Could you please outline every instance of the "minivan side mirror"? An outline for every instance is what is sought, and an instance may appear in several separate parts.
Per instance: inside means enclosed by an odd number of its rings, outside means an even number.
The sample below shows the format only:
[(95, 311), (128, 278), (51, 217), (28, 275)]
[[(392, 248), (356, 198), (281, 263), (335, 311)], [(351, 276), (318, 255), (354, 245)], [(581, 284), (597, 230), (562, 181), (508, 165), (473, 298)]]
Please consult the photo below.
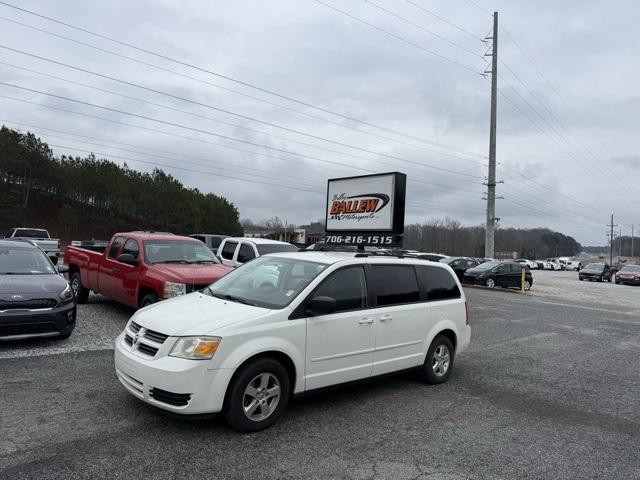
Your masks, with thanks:
[(120, 255), (119, 255), (117, 259), (118, 262), (134, 266), (138, 264), (138, 261), (132, 254), (124, 253)]
[(63, 274), (69, 272), (69, 268), (67, 266), (63, 265), (59, 265), (58, 267), (57, 265), (57, 270), (59, 274)]
[(319, 296), (312, 299), (309, 303), (307, 307), (307, 313), (310, 315), (324, 315), (334, 313), (336, 310), (336, 300), (333, 298), (325, 296)]

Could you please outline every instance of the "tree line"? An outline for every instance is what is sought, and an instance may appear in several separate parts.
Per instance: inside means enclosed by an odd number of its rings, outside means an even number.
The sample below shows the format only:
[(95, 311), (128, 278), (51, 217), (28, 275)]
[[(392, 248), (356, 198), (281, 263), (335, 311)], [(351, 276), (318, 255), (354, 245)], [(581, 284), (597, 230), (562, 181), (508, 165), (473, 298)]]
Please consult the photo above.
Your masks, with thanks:
[[(485, 228), (481, 226), (464, 226), (457, 220), (447, 218), (440, 220), (431, 220), (425, 223), (413, 224), (405, 226), (404, 239), (404, 248), (426, 252), (434, 252), (457, 256), (483, 257), (485, 245)], [(495, 246), (496, 255), (507, 256), (512, 256), (514, 252), (516, 256), (521, 258), (538, 259), (562, 256), (573, 256), (582, 251), (582, 246), (572, 237), (544, 228), (523, 229), (507, 228), (496, 229)]]
[(83, 157), (55, 156), (49, 146), (31, 133), (23, 133), (3, 126), (0, 131), (0, 227), (4, 231), (13, 226), (40, 226), (29, 224), (35, 219), (41, 219), (38, 210), (47, 210), (46, 223), (58, 225), (62, 231), (50, 233), (70, 239), (81, 235), (107, 239), (114, 231), (130, 229), (168, 231), (178, 234), (186, 234), (200, 232), (239, 235), (243, 232), (236, 207), (223, 197), (183, 186), (177, 179), (157, 168), (150, 173), (137, 171), (105, 159), (96, 158), (93, 154)]

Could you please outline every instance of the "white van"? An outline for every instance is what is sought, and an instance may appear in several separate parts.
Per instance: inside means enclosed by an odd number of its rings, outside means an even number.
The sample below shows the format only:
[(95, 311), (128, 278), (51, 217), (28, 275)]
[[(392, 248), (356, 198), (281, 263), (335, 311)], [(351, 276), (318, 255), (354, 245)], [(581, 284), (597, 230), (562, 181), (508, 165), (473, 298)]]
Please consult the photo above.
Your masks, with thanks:
[(228, 237), (223, 239), (217, 250), (217, 255), (223, 264), (229, 266), (236, 267), (265, 254), (281, 252), (297, 252), (298, 248), (289, 243), (274, 240), (258, 238), (250, 238)]
[[(470, 342), (470, 330), (464, 293), (454, 272), (445, 264), (408, 258), (387, 257), (341, 252), (299, 252), (266, 255), (238, 268), (204, 290), (151, 305), (136, 312), (115, 342), (115, 369), (120, 382), (134, 396), (152, 405), (175, 413), (192, 414), (223, 412), (228, 423), (239, 431), (254, 431), (268, 427), (281, 415), (292, 395), (399, 371), (414, 369), (428, 383), (443, 383), (450, 376), (455, 356), (467, 348)], [(263, 282), (264, 275), (275, 276), (275, 282)]]

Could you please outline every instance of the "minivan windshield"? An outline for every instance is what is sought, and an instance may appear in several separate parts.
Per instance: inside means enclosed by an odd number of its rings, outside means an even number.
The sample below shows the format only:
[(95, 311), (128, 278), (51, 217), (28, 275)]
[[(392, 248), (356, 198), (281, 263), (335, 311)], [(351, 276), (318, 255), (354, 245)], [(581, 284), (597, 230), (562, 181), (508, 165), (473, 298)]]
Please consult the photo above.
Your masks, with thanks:
[(259, 257), (241, 266), (220, 279), (203, 292), (212, 296), (246, 304), (272, 309), (280, 309), (285, 307), (329, 265), (296, 259), (273, 257)]
[(36, 248), (27, 248), (0, 246), (0, 275), (24, 275), (53, 274), (57, 273), (52, 264), (41, 250)]
[(145, 261), (148, 265), (164, 263), (201, 264), (215, 264), (220, 263), (217, 258), (206, 245), (199, 241), (177, 240), (144, 240), (144, 249)]

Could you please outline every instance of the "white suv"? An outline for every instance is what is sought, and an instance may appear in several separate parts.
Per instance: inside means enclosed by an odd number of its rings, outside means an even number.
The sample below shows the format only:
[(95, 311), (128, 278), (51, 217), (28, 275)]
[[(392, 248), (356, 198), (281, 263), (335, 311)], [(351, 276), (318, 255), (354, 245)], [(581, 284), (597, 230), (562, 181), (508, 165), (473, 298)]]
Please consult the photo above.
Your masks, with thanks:
[(228, 266), (237, 267), (260, 256), (271, 253), (284, 252), (293, 252), (298, 251), (298, 248), (289, 243), (274, 240), (258, 238), (235, 238), (229, 237), (224, 239), (218, 248), (217, 255), (223, 264)]
[(465, 297), (459, 282), (449, 266), (419, 259), (373, 256), (342, 252), (300, 252), (274, 254), (258, 258), (235, 270), (204, 290), (148, 306), (136, 312), (115, 342), (115, 368), (119, 380), (131, 394), (152, 405), (175, 413), (192, 414), (223, 412), (228, 423), (239, 431), (254, 431), (268, 427), (281, 415), (292, 395), (403, 370), (415, 369), (426, 382), (435, 384), (445, 382), (451, 373), (455, 356), (469, 346), (470, 336)]

